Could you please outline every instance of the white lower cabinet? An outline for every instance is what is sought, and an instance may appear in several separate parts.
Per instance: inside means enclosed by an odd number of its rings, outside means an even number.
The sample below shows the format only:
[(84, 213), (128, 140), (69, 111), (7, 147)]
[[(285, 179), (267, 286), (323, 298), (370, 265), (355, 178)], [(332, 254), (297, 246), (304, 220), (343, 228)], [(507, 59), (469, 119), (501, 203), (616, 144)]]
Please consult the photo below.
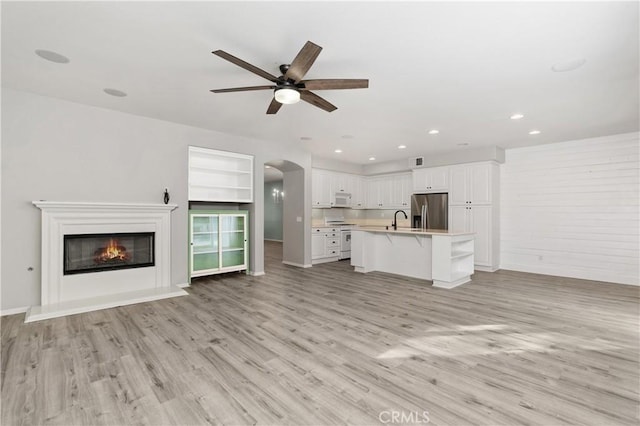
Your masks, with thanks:
[(450, 206), (450, 230), (454, 232), (474, 232), (474, 261), (475, 265), (481, 266), (488, 270), (493, 270), (497, 269), (496, 260), (494, 254), (494, 244), (493, 240), (495, 233), (494, 234), (493, 206)]
[(340, 253), (340, 230), (336, 228), (326, 227), (319, 227), (317, 228), (312, 228), (312, 264), (328, 262), (338, 260)]
[(327, 250), (326, 249), (326, 233), (312, 233), (312, 259), (318, 259), (326, 257)]

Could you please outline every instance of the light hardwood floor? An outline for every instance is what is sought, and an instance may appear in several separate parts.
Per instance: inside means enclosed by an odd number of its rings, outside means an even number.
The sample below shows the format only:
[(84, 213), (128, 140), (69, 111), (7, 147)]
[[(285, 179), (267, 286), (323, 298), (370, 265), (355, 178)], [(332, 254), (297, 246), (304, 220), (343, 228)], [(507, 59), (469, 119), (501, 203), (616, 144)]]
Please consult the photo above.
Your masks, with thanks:
[(267, 243), (267, 276), (253, 277), (238, 273), (195, 280), (187, 296), (27, 324), (23, 324), (24, 314), (2, 317), (2, 409), (1, 425), (229, 424), (308, 425), (361, 424), (506, 425), (532, 424), (637, 425), (639, 421), (639, 300), (637, 287), (512, 272), (476, 273), (471, 283), (452, 290), (434, 289), (428, 283), (382, 273), (356, 274), (345, 261), (300, 269), (280, 264), (281, 244)]

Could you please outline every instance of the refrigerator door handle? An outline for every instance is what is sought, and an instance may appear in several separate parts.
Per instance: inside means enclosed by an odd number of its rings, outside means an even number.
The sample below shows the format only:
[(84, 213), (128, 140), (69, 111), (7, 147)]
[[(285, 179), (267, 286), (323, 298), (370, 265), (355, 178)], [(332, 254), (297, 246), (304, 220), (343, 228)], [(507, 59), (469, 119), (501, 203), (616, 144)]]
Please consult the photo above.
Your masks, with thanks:
[(424, 203), (421, 207), (422, 211), (421, 212), (421, 226), (423, 229), (427, 229), (426, 220), (426, 206)]
[(430, 221), (429, 214), (429, 210), (427, 205), (425, 205), (425, 229), (429, 229)]

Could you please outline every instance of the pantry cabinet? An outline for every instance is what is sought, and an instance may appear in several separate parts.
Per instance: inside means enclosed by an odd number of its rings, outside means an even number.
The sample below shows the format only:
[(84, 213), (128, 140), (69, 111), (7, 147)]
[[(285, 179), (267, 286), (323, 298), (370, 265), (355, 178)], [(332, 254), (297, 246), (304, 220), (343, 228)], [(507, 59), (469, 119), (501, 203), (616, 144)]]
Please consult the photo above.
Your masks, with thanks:
[(475, 251), (474, 258), (476, 269), (494, 271), (499, 268), (499, 166), (492, 162), (482, 162), (450, 166), (449, 215), (450, 229), (475, 233)]
[(248, 270), (248, 211), (219, 211), (189, 210), (189, 264), (190, 278), (227, 272)]

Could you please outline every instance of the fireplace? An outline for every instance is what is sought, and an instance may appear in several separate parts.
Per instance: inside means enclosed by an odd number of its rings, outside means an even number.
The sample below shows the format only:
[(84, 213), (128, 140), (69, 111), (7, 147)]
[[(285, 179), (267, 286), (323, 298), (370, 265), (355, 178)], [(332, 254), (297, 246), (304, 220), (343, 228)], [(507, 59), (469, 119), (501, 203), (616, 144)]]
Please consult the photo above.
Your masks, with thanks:
[(63, 274), (68, 275), (154, 266), (155, 265), (154, 232), (139, 232), (135, 233), (80, 234), (64, 235)]
[(41, 305), (30, 307), (24, 322), (29, 322), (126, 305), (186, 295), (185, 291), (172, 284), (171, 263), (171, 212), (178, 206), (161, 204), (34, 201), (34, 205), (42, 211), (42, 236)]

